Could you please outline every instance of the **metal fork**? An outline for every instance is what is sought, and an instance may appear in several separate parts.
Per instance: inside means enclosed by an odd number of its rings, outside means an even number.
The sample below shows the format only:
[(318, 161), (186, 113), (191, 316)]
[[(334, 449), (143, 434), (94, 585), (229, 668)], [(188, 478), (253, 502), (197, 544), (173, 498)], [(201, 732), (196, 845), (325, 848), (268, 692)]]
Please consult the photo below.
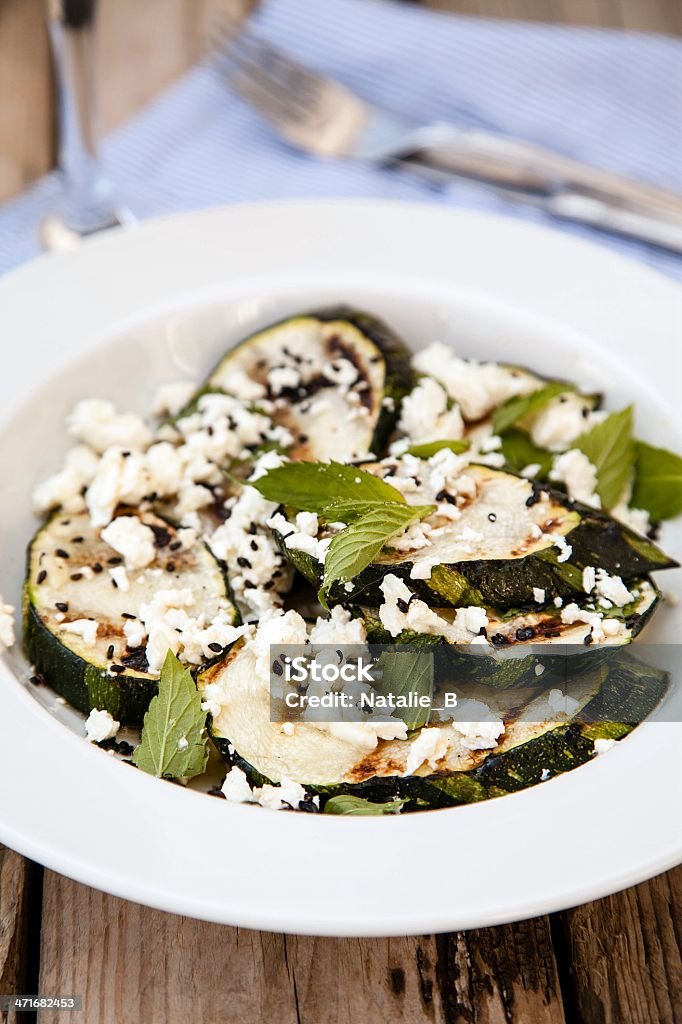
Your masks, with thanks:
[(367, 103), (339, 82), (312, 71), (257, 35), (251, 28), (227, 16), (214, 25), (211, 37), (215, 68), (241, 97), (257, 109), (289, 143), (305, 151), (324, 158), (351, 158), (399, 166), (439, 185), (461, 177), (490, 184), (502, 196), (540, 209), (552, 215), (635, 238), (682, 253), (682, 195), (591, 167), (530, 143), (479, 130), (463, 129), (443, 122), (421, 125)]

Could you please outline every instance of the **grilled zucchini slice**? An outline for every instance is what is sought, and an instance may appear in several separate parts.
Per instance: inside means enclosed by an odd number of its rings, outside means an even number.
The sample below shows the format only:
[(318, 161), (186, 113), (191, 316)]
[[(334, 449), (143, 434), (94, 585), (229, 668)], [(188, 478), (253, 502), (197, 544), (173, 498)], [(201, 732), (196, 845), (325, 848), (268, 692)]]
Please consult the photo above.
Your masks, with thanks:
[(29, 548), (27, 574), (24, 591), (24, 638), (27, 657), (52, 688), (76, 708), (85, 713), (94, 708), (108, 711), (122, 724), (141, 726), (145, 711), (156, 692), (158, 676), (148, 671), (145, 647), (130, 647), (123, 628), (134, 621), (142, 604), (150, 602), (156, 591), (163, 589), (188, 589), (195, 595), (197, 610), (202, 609), (208, 620), (224, 609), (233, 623), (238, 623), (238, 612), (231, 601), (223, 569), (205, 545), (197, 542), (189, 548), (179, 547), (177, 532), (171, 524), (152, 513), (121, 510), (122, 514), (136, 516), (155, 532), (157, 556), (147, 569), (121, 573), (121, 557), (103, 541), (86, 514), (71, 515), (57, 514), (38, 530)]
[[(570, 501), (563, 493), (535, 485), (523, 477), (480, 465), (469, 465), (464, 472), (475, 484), (475, 495), (460, 504), (460, 517), (452, 522), (435, 513), (425, 521), (440, 532), (426, 545), (407, 550), (386, 546), (374, 562), (347, 583), (342, 581), (332, 586), (328, 597), (333, 601), (375, 606), (382, 604), (381, 580), (388, 572), (404, 579), (423, 601), (434, 607), (477, 605), (488, 605), (503, 610), (533, 605), (535, 589), (544, 589), (547, 601), (583, 596), (582, 569), (594, 565), (626, 580), (678, 565), (654, 544), (603, 513)], [(276, 537), (282, 551), (307, 579), (319, 587), (323, 574), (323, 565), (308, 553), (287, 548), (285, 536)], [(420, 565), (433, 560), (428, 578), (421, 579)]]
[[(240, 397), (250, 393), (255, 407), (262, 407), (278, 426), (287, 428), (294, 441), (285, 451), (291, 459), (353, 461), (368, 453), (382, 454), (395, 422), (401, 398), (413, 382), (409, 351), (399, 337), (383, 322), (368, 314), (341, 306), (288, 318), (249, 337), (228, 352), (208, 378), (201, 392), (224, 392)], [(193, 413), (198, 396), (179, 417)]]

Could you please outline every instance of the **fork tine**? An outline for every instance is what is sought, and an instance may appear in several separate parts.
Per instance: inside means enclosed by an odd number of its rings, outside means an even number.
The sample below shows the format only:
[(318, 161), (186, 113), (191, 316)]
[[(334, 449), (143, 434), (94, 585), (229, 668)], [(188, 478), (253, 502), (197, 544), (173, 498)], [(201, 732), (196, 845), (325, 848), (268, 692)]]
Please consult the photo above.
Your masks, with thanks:
[[(229, 63), (235, 67), (242, 78), (249, 81), (268, 104), (269, 109), (278, 111), (277, 116), (288, 121), (297, 120), (304, 120), (311, 116), (313, 108), (303, 101), (296, 95), (283, 88), (280, 83), (258, 64), (250, 60), (235, 49), (230, 55)], [(230, 77), (231, 82), (235, 76), (233, 72)]]
[(277, 96), (276, 92), (262, 86), (259, 81), (247, 73), (238, 71), (230, 76), (230, 85), (243, 99), (257, 110), (269, 121), (290, 141), (300, 144), (299, 139), (295, 135), (296, 126), (301, 124), (301, 120), (292, 111), (286, 102)]

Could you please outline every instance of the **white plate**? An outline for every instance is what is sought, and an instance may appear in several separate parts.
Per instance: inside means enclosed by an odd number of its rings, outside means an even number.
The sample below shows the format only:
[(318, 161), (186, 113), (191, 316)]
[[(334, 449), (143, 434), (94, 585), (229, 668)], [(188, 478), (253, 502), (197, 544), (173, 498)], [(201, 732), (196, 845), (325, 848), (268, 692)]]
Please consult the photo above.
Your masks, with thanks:
[[(77, 397), (98, 395), (144, 411), (158, 382), (203, 373), (227, 345), (257, 325), (321, 301), (349, 301), (385, 316), (416, 346), (437, 337), (452, 341), (463, 355), (502, 357), (605, 389), (614, 407), (635, 397), (642, 435), (682, 449), (680, 402), (682, 290), (646, 269), (566, 236), (504, 219), (412, 205), (334, 201), (238, 206), (171, 218), (91, 241), (72, 254), (46, 257), (0, 281), (3, 359), (0, 399), (0, 592), (18, 604), (26, 540), (31, 532), (30, 491), (35, 481), (55, 467), (66, 444), (61, 420)], [(535, 788), (485, 804), (390, 818), (353, 819), (273, 812), (226, 803), (143, 775), (90, 746), (37, 701), (24, 684), (29, 669), (16, 651), (0, 667), (0, 840), (57, 871), (117, 895), (177, 913), (254, 928), (321, 934), (386, 935), (485, 926), (556, 910), (607, 894), (671, 867), (682, 858), (682, 819), (679, 812), (682, 725), (650, 723), (640, 728), (607, 756)], [(653, 639), (673, 639), (680, 623), (679, 611), (665, 609), (655, 622)], [(672, 525), (665, 533), (666, 548), (681, 556), (680, 529)], [(679, 573), (666, 577), (666, 590), (680, 589)], [(78, 716), (62, 716), (80, 732)]]

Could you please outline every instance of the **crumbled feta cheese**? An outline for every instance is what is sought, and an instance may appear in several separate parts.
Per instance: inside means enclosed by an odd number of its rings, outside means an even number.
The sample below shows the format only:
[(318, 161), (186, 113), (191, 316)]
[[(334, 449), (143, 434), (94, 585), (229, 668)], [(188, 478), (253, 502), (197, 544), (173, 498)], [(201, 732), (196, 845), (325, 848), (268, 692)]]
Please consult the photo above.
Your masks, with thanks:
[(440, 342), (434, 342), (413, 356), (413, 365), (419, 372), (432, 376), (446, 388), (448, 395), (458, 403), (465, 419), (472, 421), (478, 420), (489, 414), (496, 407), (515, 395), (527, 394), (537, 389), (538, 385), (537, 379), (528, 374), (494, 363), (480, 363), (458, 358), (450, 347)]
[(594, 588), (596, 581), (596, 572), (594, 566), (588, 566), (583, 569), (582, 580), (583, 589), (587, 593), (591, 593)]
[(553, 545), (558, 549), (560, 553), (557, 557), (557, 562), (564, 562), (568, 560), (572, 553), (572, 546), (568, 543), (563, 535), (554, 533), (552, 534), (547, 534), (548, 538), (552, 540)]
[(556, 608), (561, 608), (563, 605), (563, 598), (559, 596), (557, 596), (556, 598), (555, 596), (553, 603)]
[(253, 803), (257, 802), (257, 797), (249, 784), (246, 774), (239, 767), (232, 767), (228, 772), (221, 790), (226, 799), (231, 802), (242, 803)]
[[(459, 702), (457, 706), (457, 720), (452, 722), (452, 727), (461, 737), (460, 743), (469, 750), (477, 750), (492, 749), (498, 745), (499, 737), (503, 734), (505, 729), (504, 722), (495, 718), (489, 706), (481, 701), (473, 699), (466, 699)], [(460, 716), (467, 714), (478, 721), (459, 721)]]
[(522, 468), (520, 475), (526, 478), (531, 479), (535, 478), (541, 470), (542, 466), (538, 463), (531, 463)]
[(268, 381), (272, 394), (277, 395), (286, 390), (296, 388), (301, 384), (301, 374), (294, 366), (283, 366), (281, 367), (273, 367), (268, 374)]
[(570, 716), (574, 714), (580, 707), (579, 701), (564, 693), (561, 689), (556, 688), (549, 691), (547, 695), (547, 702), (552, 711), (559, 714)]
[(464, 431), (464, 424), (457, 404), (448, 409), (448, 396), (444, 387), (431, 377), (424, 377), (403, 400), (401, 406), (401, 415), (397, 426), (411, 441), (421, 443), (445, 439), (457, 440), (462, 438)]
[(545, 781), (549, 779), (551, 774), (549, 769), (547, 768), (543, 768), (541, 772), (540, 781)]
[(131, 450), (141, 450), (147, 447), (152, 439), (151, 431), (140, 417), (132, 413), (118, 414), (113, 403), (94, 399), (87, 399), (78, 403), (67, 420), (67, 429), (71, 436), (87, 444), (95, 451), (102, 455), (109, 447), (116, 446)]
[(401, 578), (389, 573), (383, 578), (380, 587), (385, 599), (379, 610), (380, 619), (385, 628), (395, 637), (405, 630), (443, 636), (452, 643), (468, 643), (488, 625), (486, 609), (476, 606), (465, 607), (457, 609), (451, 622), (440, 616), (414, 595)]
[(146, 638), (146, 631), (142, 623), (136, 620), (126, 620), (123, 628), (127, 643), (130, 648), (137, 648), (144, 645)]
[(651, 526), (649, 513), (645, 510), (629, 507), (626, 501), (622, 501), (610, 510), (613, 517), (623, 524), (641, 535), (646, 536)]
[(80, 445), (73, 448), (67, 453), (64, 468), (35, 488), (32, 497), (35, 512), (44, 513), (60, 506), (65, 512), (76, 513), (84, 511), (86, 507), (83, 491), (91, 482), (97, 470), (99, 459), (86, 445)]
[(544, 588), (533, 587), (533, 598), (536, 603), (540, 604), (544, 604), (546, 597), (546, 593)]
[(363, 644), (366, 640), (366, 632), (364, 622), (361, 618), (352, 618), (351, 613), (338, 604), (332, 608), (329, 618), (319, 617), (310, 632), (310, 640), (312, 644), (326, 645), (324, 644)]
[(615, 746), (617, 741), (611, 738), (597, 738), (594, 742), (594, 755), (600, 755), (606, 753)]
[(573, 441), (587, 429), (599, 420), (599, 414), (591, 413), (586, 417), (584, 411), (586, 407), (584, 398), (575, 392), (566, 392), (549, 401), (533, 418), (530, 433), (531, 439), (537, 446), (553, 451), (563, 451), (569, 448)]
[(135, 516), (119, 516), (101, 531), (101, 538), (112, 548), (124, 557), (126, 568), (133, 570), (144, 568), (151, 564), (156, 557), (155, 538), (153, 530), (144, 524)]
[(14, 615), (15, 609), (10, 605), (5, 603), (1, 595), (0, 597), (0, 647), (9, 648), (15, 643), (14, 622)]
[(92, 709), (85, 723), (85, 728), (88, 740), (95, 743), (103, 742), (116, 736), (120, 727), (120, 723), (114, 719), (108, 711), (104, 710)]
[(595, 592), (597, 596), (607, 602), (618, 607), (622, 607), (630, 603), (633, 599), (633, 594), (630, 592), (620, 576), (610, 576), (604, 569), (598, 568), (595, 574)]
[(153, 401), (152, 410), (155, 416), (176, 416), (190, 401), (196, 390), (196, 385), (190, 381), (176, 381), (159, 386)]
[(544, 665), (538, 662), (535, 666), (534, 671), (536, 675), (536, 676), (540, 676), (544, 673), (545, 669)]
[(440, 563), (438, 558), (423, 558), (414, 562), (410, 574), (410, 578), (417, 579), (427, 580), (431, 578), (433, 568)]
[(437, 763), (446, 755), (450, 745), (450, 737), (447, 729), (435, 727), (426, 727), (421, 729), (420, 733), (410, 744), (404, 775), (408, 776), (413, 774), (425, 761), (433, 769), (437, 768)]
[(301, 802), (305, 800), (306, 794), (303, 786), (283, 776), (279, 785), (265, 785), (260, 789), (256, 791), (258, 802), (261, 806), (276, 810), (281, 810), (291, 808), (296, 810)]
[(583, 452), (578, 449), (571, 449), (555, 457), (550, 475), (551, 480), (565, 483), (568, 495), (573, 500), (582, 502), (592, 507), (601, 508), (601, 500), (596, 492), (597, 480), (597, 473), (596, 469)]
[[(122, 593), (127, 593), (130, 588), (130, 583), (127, 571), (124, 566), (117, 566), (109, 570), (109, 573), (114, 584)], [(144, 582), (144, 577), (139, 578)]]
[(88, 644), (93, 645), (96, 641), (99, 627), (97, 621), (90, 619), (80, 619), (68, 622), (64, 622), (61, 627), (63, 631), (79, 636)]

